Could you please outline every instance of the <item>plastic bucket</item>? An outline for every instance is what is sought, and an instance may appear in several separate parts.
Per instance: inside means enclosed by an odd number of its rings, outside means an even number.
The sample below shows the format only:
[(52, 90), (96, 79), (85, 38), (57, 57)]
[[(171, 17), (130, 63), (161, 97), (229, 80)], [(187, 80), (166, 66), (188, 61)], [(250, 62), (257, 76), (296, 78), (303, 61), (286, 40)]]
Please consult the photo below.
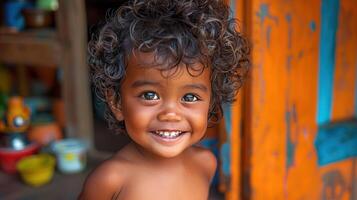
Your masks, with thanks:
[(35, 187), (43, 185), (47, 183), (52, 179), (54, 172), (55, 159), (51, 155), (47, 154), (40, 154), (38, 155), (34, 155), (23, 158), (19, 160), (16, 167), (20, 174), (24, 182), (31, 186), (35, 186)]
[(66, 139), (55, 142), (53, 146), (53, 149), (56, 154), (57, 160), (57, 165), (59, 170), (63, 173), (74, 173), (82, 171), (86, 166), (86, 154), (87, 146), (83, 141), (76, 139)]

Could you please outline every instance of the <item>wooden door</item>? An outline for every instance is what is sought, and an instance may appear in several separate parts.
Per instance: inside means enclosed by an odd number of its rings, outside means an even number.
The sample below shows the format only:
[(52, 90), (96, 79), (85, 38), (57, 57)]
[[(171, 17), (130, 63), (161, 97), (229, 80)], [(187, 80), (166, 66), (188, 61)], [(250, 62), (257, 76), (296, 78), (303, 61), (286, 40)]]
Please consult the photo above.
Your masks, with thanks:
[(357, 8), (355, 0), (313, 0), (309, 1), (293, 0), (230, 0), (235, 15), (243, 20), (244, 30), (250, 37), (252, 44), (252, 69), (245, 87), (240, 109), (235, 104), (231, 109), (231, 123), (232, 131), (228, 141), (231, 146), (230, 159), (230, 181), (226, 199), (305, 199), (309, 200), (322, 199), (357, 199), (356, 177), (357, 133), (356, 117), (357, 109)]

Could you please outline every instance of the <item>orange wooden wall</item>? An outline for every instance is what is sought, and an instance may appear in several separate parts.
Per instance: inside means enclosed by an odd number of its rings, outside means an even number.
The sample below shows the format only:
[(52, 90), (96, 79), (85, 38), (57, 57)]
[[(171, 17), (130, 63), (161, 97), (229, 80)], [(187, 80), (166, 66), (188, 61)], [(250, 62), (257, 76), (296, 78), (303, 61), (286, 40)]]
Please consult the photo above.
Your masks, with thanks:
[[(293, 0), (231, 0), (236, 17), (240, 18), (244, 25), (244, 29), (251, 39), (252, 45), (252, 69), (241, 101), (242, 107), (237, 103), (232, 107), (231, 162), (231, 190), (227, 194), (226, 199), (296, 199), (344, 199), (348, 200), (357, 199), (357, 162), (356, 158), (350, 158), (325, 165), (319, 165), (317, 161), (317, 155), (314, 143), (318, 130), (317, 115), (319, 96), (319, 89), (324, 82), (319, 79), (319, 71), (321, 44), (325, 42), (320, 40), (321, 33), (322, 4), (332, 0), (313, 0), (309, 1)], [(353, 0), (339, 0), (338, 24), (336, 35), (336, 45), (334, 57), (333, 89), (331, 93), (331, 121), (343, 120), (356, 116), (356, 107), (357, 43), (357, 2)], [(239, 128), (243, 119), (243, 129)]]

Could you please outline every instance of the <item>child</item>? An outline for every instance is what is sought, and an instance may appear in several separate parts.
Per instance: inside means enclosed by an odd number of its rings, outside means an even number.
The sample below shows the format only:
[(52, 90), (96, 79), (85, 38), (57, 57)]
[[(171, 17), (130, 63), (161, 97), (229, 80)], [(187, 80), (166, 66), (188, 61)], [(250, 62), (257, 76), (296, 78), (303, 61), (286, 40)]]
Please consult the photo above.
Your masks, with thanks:
[(110, 126), (119, 132), (127, 134), (132, 141), (113, 156), (98, 167), (86, 180), (80, 199), (91, 199), (100, 200), (113, 199), (136, 200), (174, 200), (207, 200), (210, 182), (216, 169), (216, 159), (210, 151), (193, 145), (203, 138), (207, 127), (218, 120), (222, 114), (221, 104), (232, 102), (249, 66), (247, 42), (236, 29), (234, 20), (229, 18), (229, 8), (222, 1), (216, 0), (132, 0), (120, 8), (102, 29), (98, 38), (92, 40), (89, 45), (89, 63), (92, 69), (92, 78), (97, 94), (105, 101), (108, 107), (107, 117)]

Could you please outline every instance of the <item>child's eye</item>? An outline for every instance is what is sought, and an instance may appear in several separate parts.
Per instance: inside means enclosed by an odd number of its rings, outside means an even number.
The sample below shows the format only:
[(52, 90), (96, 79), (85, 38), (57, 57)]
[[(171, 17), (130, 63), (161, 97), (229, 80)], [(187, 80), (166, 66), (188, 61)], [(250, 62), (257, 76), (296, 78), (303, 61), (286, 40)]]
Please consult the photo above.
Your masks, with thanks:
[(199, 100), (199, 99), (196, 95), (189, 93), (190, 94), (186, 94), (182, 97), (182, 101), (189, 102), (194, 102)]
[(144, 99), (145, 100), (158, 100), (159, 98), (159, 96), (154, 92), (148, 91), (150, 92), (145, 92), (140, 95), (140, 97)]

